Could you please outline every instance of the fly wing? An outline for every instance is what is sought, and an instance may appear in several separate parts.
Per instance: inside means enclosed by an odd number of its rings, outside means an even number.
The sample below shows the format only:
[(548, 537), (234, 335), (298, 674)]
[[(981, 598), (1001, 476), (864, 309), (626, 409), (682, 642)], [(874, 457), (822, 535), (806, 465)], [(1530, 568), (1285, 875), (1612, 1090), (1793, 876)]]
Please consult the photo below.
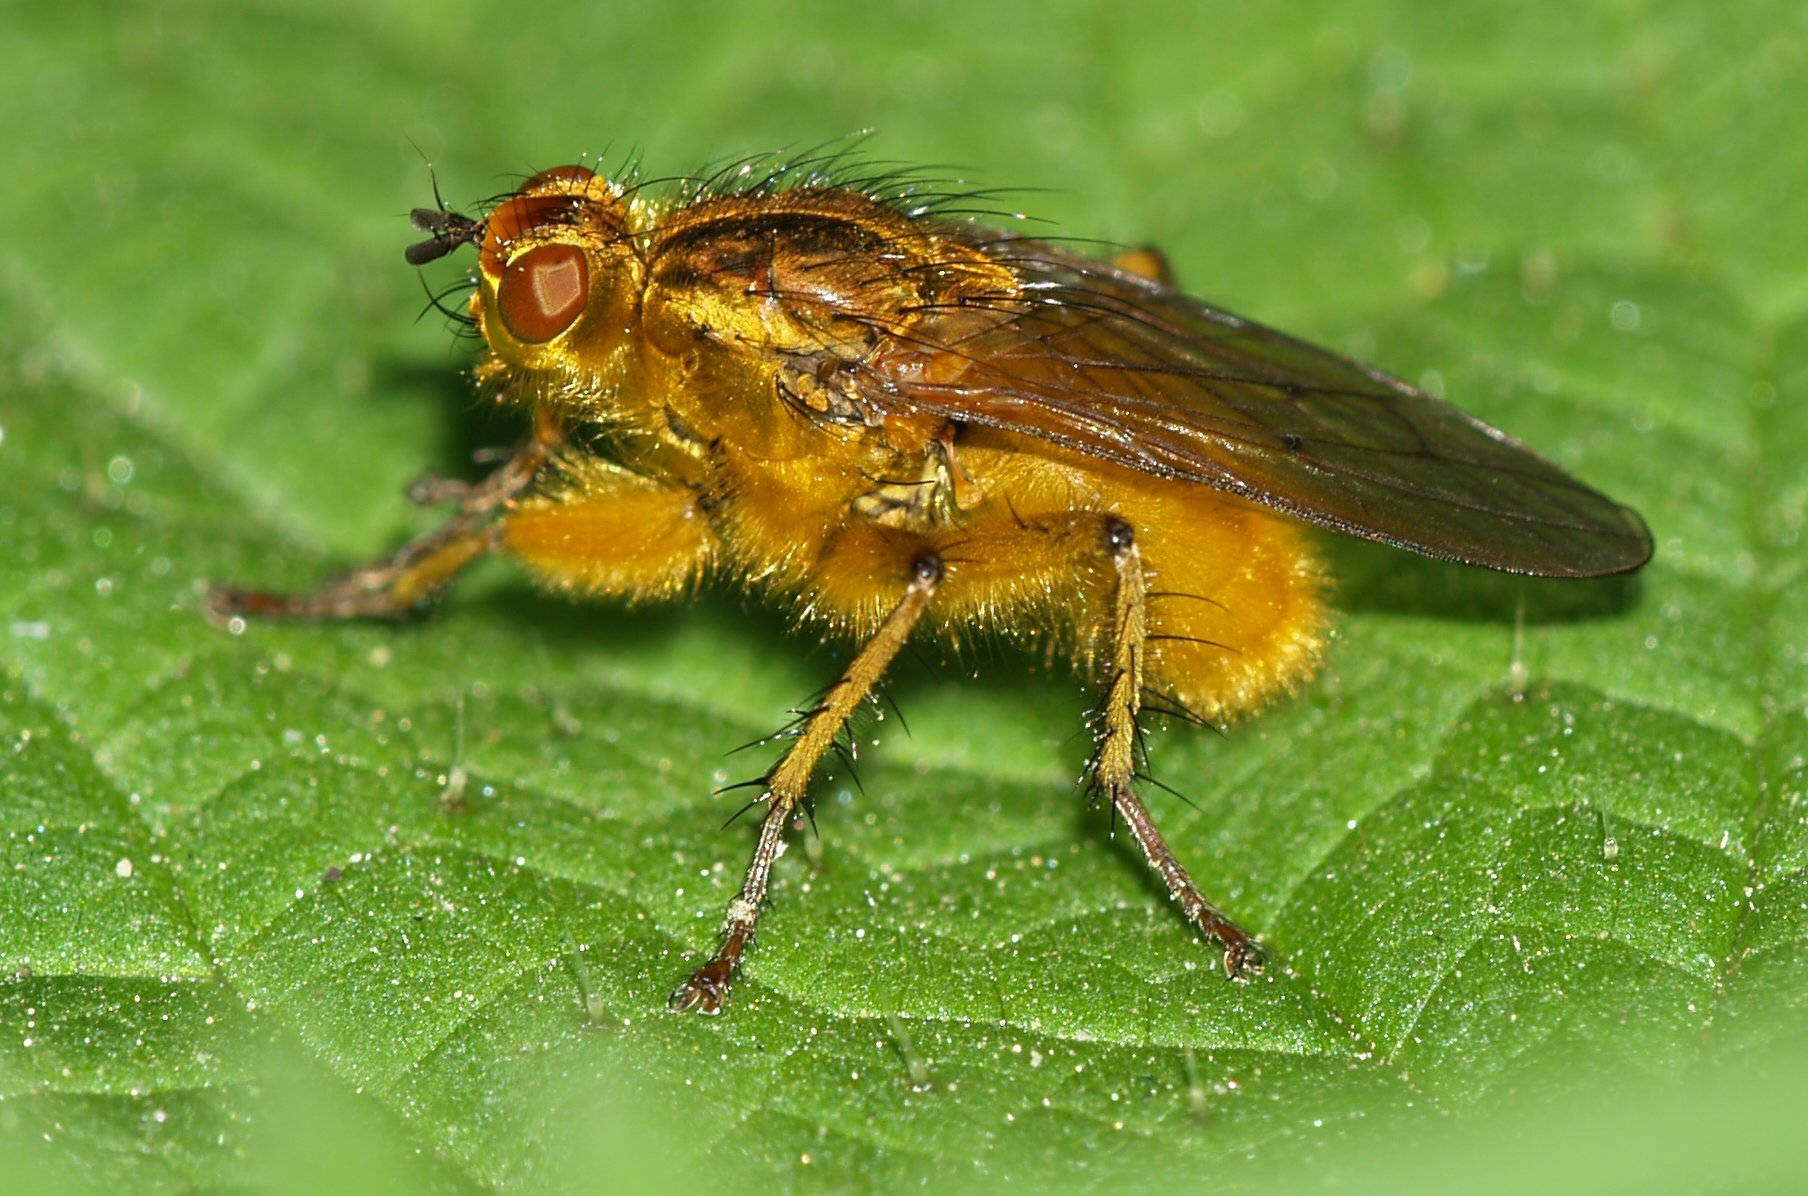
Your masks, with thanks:
[(1153, 475), (1198, 481), (1315, 523), (1438, 558), (1533, 575), (1584, 577), (1633, 571), (1649, 558), (1653, 544), (1641, 518), (1498, 431), (1444, 402), (1371, 368), (1200, 303), (1164, 285), (1031, 241), (1002, 239), (988, 243), (988, 255), (1013, 267), (1020, 285), (1014, 295), (968, 296), (923, 311), (903, 344), (868, 363), (878, 370), (876, 402), (1021, 433)]

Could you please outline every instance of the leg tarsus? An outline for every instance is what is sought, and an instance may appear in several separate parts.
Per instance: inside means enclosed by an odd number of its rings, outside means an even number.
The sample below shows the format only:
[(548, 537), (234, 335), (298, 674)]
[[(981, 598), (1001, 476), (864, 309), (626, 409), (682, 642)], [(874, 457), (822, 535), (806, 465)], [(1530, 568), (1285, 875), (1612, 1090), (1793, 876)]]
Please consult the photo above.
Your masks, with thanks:
[[(479, 500), (478, 495), (484, 483), (473, 483), (428, 472), (422, 474), (410, 482), (403, 492), (413, 505), (425, 507), (453, 504), (464, 506)], [(472, 463), (478, 465), (503, 465), (511, 462), (522, 451), (496, 446), (476, 450), (471, 456)], [(539, 455), (542, 461), (547, 454), (543, 452)]]
[(709, 962), (695, 970), (689, 978), (674, 991), (668, 1001), (668, 1010), (679, 1013), (694, 1011), (707, 1016), (719, 1015), (728, 995), (737, 966), (719, 957), (713, 957)]
[(460, 509), (441, 526), (413, 538), (387, 558), (334, 577), (310, 592), (287, 594), (247, 587), (209, 585), (203, 603), (204, 614), (214, 623), (229, 626), (236, 616), (312, 621), (405, 616), (436, 596), (468, 565), (497, 546), (498, 517), (510, 501), (525, 491), (550, 457), (553, 445), (532, 439), (485, 479), (473, 485), (423, 478), (410, 487), (410, 498), (440, 486), (436, 500), (456, 498)]
[(1228, 979), (1243, 980), (1262, 973), (1268, 957), (1255, 937), (1241, 928), (1206, 898), (1155, 827), (1145, 806), (1127, 784), (1106, 786), (1112, 804), (1140, 846), (1151, 869), (1159, 875), (1186, 917), (1204, 938), (1219, 945), (1224, 950), (1223, 963)]
[(410, 503), (419, 507), (429, 507), (450, 504), (462, 504), (467, 501), (473, 488), (471, 483), (426, 472), (412, 480), (405, 489), (405, 494)]
[[(1265, 972), (1267, 961), (1266, 952), (1256, 940), (1245, 935), (1240, 942), (1225, 942), (1224, 964), (1227, 978), (1231, 980), (1248, 980)], [(1233, 930), (1237, 929), (1233, 924), (1225, 923)]]
[(487, 518), (459, 515), (433, 531), (413, 539), (386, 560), (333, 577), (314, 590), (293, 594), (229, 586), (209, 586), (204, 602), (205, 614), (217, 624), (238, 616), (309, 621), (405, 617), (439, 594), (465, 567), (494, 546)]
[(675, 1013), (694, 1011), (711, 1016), (719, 1014), (727, 998), (751, 937), (752, 923), (748, 922), (731, 926), (722, 946), (712, 958), (692, 973), (690, 977), (674, 991), (668, 1001), (668, 1008)]

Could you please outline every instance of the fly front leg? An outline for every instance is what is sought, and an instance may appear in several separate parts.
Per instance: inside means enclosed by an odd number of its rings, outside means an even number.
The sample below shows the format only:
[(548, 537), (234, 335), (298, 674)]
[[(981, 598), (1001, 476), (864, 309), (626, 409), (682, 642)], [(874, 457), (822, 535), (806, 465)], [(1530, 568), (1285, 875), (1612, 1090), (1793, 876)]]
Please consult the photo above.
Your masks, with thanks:
[(1236, 980), (1262, 971), (1264, 954), (1252, 936), (1232, 922), (1206, 898), (1160, 834), (1134, 790), (1138, 752), (1137, 722), (1144, 690), (1144, 652), (1148, 639), (1147, 612), (1147, 581), (1131, 525), (1116, 516), (1106, 516), (1104, 530), (1106, 546), (1116, 573), (1106, 648), (1106, 689), (1090, 772), (1093, 783), (1110, 800), (1185, 915), (1205, 938), (1223, 946), (1226, 975)]
[(556, 442), (536, 435), (478, 484), (446, 490), (440, 497), (456, 498), (458, 510), (445, 523), (408, 541), (388, 557), (330, 579), (315, 590), (294, 594), (222, 585), (209, 586), (204, 611), (216, 622), (239, 616), (311, 621), (401, 617), (440, 593), (467, 565), (499, 546), (500, 517), (512, 501), (527, 491), (552, 455)]
[(764, 799), (769, 805), (740, 894), (729, 904), (719, 951), (673, 992), (668, 1006), (678, 1013), (694, 1009), (706, 1014), (719, 1013), (751, 942), (768, 893), (771, 871), (792, 815), (803, 798), (814, 769), (849, 718), (870, 693), (922, 617), (944, 576), (943, 559), (932, 550), (924, 549), (912, 559), (910, 579), (902, 598), (805, 720), (793, 744), (767, 778)]

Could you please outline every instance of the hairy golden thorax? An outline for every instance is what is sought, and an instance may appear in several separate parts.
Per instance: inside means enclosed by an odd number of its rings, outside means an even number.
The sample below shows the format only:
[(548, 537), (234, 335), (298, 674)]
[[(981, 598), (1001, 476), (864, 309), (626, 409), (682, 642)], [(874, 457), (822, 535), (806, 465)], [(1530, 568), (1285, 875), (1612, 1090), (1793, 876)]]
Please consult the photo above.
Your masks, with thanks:
[[(619, 193), (621, 189), (594, 176), (578, 185), (552, 171), (541, 185), (549, 194), (518, 198), (488, 225), (471, 310), (491, 351), (480, 376), (568, 424), (607, 431), (633, 455), (652, 453), (693, 482), (704, 480), (712, 450), (767, 463), (809, 458), (819, 464), (822, 486), (846, 485), (849, 501), (875, 477), (906, 476), (933, 451), (946, 418), (886, 412), (862, 394), (879, 366), (914, 372), (936, 367), (936, 353), (917, 348), (926, 323), (944, 337), (963, 311), (976, 328), (986, 319), (970, 310), (1016, 292), (1011, 271), (978, 251), (855, 191), (803, 189), (772, 197), (731, 196), (680, 208)], [(568, 318), (565, 335), (544, 336)]]

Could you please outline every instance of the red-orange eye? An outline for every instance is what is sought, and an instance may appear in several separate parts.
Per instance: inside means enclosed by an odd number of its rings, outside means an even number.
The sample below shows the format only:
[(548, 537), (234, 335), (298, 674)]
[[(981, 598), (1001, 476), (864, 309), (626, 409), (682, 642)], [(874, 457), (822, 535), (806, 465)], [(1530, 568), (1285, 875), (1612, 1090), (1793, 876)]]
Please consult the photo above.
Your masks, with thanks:
[(545, 225), (565, 225), (573, 222), (580, 200), (568, 195), (517, 196), (506, 201), (490, 213), (486, 220), (486, 235), (483, 251), (486, 255), (501, 256), (512, 242)]
[(572, 245), (545, 245), (534, 248), (508, 264), (498, 285), (497, 304), (503, 323), (519, 341), (536, 344), (550, 341), (572, 325), (584, 309), (588, 298), (588, 266), (582, 249)]
[(486, 218), (485, 252), (499, 253), (511, 242), (545, 224), (570, 223), (584, 202), (589, 184), (596, 176), (581, 166), (564, 166), (541, 172), (528, 180), (516, 194), (496, 207)]
[(518, 190), (522, 193), (549, 191), (567, 191), (571, 193), (581, 194), (585, 192), (590, 181), (596, 177), (588, 168), (578, 165), (565, 165), (543, 171), (529, 178)]

